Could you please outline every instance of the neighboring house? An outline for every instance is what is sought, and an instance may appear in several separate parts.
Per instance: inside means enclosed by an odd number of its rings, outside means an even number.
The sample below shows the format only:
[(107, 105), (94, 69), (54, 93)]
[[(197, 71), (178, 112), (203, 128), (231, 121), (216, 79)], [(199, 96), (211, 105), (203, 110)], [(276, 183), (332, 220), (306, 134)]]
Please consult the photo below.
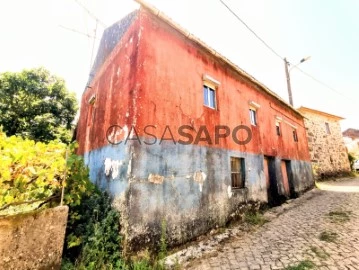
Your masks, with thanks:
[(348, 129), (342, 133), (344, 140), (345, 145), (347, 148), (348, 152), (352, 154), (355, 157), (359, 159), (359, 130), (350, 128)]
[(346, 174), (350, 172), (350, 166), (346, 149), (341, 131), (340, 120), (343, 120), (344, 118), (320, 111), (304, 107), (300, 107), (298, 110), (305, 116), (305, 124), (307, 131), (308, 141), (312, 164), (315, 176), (319, 178), (333, 177)]
[(217, 226), (222, 226), (238, 212), (240, 206), (248, 202), (278, 203), (281, 199), (295, 196), (314, 185), (303, 116), (269, 89), (212, 49), (177, 25), (158, 11), (144, 4), (139, 9), (105, 30), (87, 88), (83, 93), (77, 137), (79, 149), (90, 169), (90, 179), (99, 186), (109, 191), (114, 200), (114, 206), (121, 211), (121, 221), (127, 249), (143, 248), (159, 242), (162, 221), (166, 220), (168, 245), (183, 243)]

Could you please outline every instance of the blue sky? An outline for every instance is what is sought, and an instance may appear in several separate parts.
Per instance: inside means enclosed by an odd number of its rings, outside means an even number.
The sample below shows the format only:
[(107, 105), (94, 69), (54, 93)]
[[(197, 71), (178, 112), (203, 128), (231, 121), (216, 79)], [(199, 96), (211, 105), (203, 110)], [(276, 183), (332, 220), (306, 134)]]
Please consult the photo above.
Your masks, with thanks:
[[(295, 107), (306, 106), (347, 118), (342, 123), (342, 129), (350, 127), (359, 129), (358, 113), (359, 107), (359, 78), (358, 74), (359, 52), (359, 1), (353, 0), (336, 1), (332, 0), (319, 0), (315, 1), (305, 0), (224, 0), (249, 26), (277, 52), (294, 64), (304, 57), (311, 55), (311, 59), (298, 66), (304, 71), (335, 89), (328, 89), (295, 69), (290, 71)], [(1, 39), (0, 62), (0, 72), (9, 71), (19, 71), (25, 68), (43, 66), (66, 80), (69, 89), (76, 92), (79, 99), (85, 86), (91, 63), (93, 40), (83, 35), (66, 30), (60, 26), (71, 28), (90, 35), (94, 34), (95, 20), (73, 0), (2, 0), (0, 4), (0, 35)], [(257, 39), (217, 0), (171, 0), (147, 0), (153, 5), (163, 11), (182, 26), (255, 77), (288, 101), (283, 61), (272, 53)], [(131, 0), (78, 0), (89, 8), (107, 27), (138, 6)], [(99, 24), (96, 35), (99, 39), (104, 28)], [(95, 55), (97, 50), (98, 38), (95, 43)]]

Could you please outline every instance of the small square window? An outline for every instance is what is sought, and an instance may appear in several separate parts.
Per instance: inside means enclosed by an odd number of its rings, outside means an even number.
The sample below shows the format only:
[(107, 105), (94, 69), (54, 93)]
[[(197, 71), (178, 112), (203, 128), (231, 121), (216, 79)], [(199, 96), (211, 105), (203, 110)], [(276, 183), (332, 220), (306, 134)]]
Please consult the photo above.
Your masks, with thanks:
[(280, 122), (276, 121), (276, 134), (279, 136), (281, 136), (281, 129)]
[(325, 125), (327, 134), (331, 134), (329, 123), (326, 122)]
[(244, 188), (245, 186), (245, 162), (244, 158), (231, 157), (231, 184), (233, 189), (237, 189)]
[(250, 123), (255, 126), (256, 124), (257, 126), (257, 119), (256, 110), (251, 108), (249, 109), (250, 117)]
[(215, 90), (210, 87), (206, 85), (203, 86), (204, 101), (204, 105), (211, 108), (215, 109), (216, 107), (216, 95)]
[(295, 142), (299, 142), (298, 141), (297, 131), (295, 130), (293, 130), (293, 138)]

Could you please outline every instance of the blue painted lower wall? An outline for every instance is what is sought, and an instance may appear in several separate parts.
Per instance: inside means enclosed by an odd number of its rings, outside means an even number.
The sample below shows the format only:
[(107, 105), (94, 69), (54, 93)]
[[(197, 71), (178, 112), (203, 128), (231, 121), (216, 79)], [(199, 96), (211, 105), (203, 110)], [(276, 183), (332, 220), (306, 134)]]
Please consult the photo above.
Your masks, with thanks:
[[(114, 206), (121, 212), (123, 232), (126, 238), (127, 249), (131, 250), (156, 245), (160, 237), (162, 220), (166, 220), (169, 244), (180, 244), (206, 232), (216, 226), (223, 226), (238, 209), (243, 204), (250, 201), (267, 202), (268, 197), (263, 155), (259, 155), (229, 150), (212, 148), (195, 145), (183, 145), (164, 142), (160, 145), (138, 145), (138, 141), (127, 145), (110, 145), (85, 154), (85, 163), (90, 167), (90, 179), (103, 189), (108, 191), (113, 196)], [(312, 168), (310, 162), (305, 161), (291, 160), (288, 171), (294, 193), (299, 193), (313, 186)], [(245, 189), (231, 189), (231, 178), (230, 157), (240, 157), (245, 159)], [(276, 179), (276, 188), (278, 195), (286, 196), (282, 182), (281, 161), (280, 157), (273, 157), (271, 177)]]

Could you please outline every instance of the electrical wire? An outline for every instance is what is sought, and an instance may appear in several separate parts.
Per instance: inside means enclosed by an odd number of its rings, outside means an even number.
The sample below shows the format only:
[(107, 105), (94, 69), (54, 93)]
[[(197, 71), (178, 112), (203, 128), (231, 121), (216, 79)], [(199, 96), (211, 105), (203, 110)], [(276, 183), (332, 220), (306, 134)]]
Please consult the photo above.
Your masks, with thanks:
[(238, 19), (251, 33), (256, 36), (256, 38), (260, 40), (263, 44), (277, 56), (282, 60), (283, 60), (283, 57), (278, 53), (271, 47), (261, 38), (256, 34), (254, 30), (253, 30), (237, 15), (224, 1), (220, 0), (219, 0), (237, 19)]
[(107, 27), (105, 23), (104, 23), (92, 12), (82, 3), (78, 0), (73, 0), (81, 7), (94, 19), (101, 25), (105, 28)]
[(354, 99), (351, 99), (345, 95), (341, 93), (334, 88), (323, 82), (314, 77), (308, 73), (304, 71), (298, 67), (295, 67), (293, 68), (297, 69), (302, 73), (316, 82), (321, 85), (325, 87), (342, 96), (352, 101)]
[(80, 34), (87, 37), (91, 39), (92, 38), (96, 38), (98, 40), (100, 39), (98, 38), (90, 35), (90, 34), (82, 32), (78, 30), (71, 28), (61, 25), (58, 26), (66, 30), (71, 31), (75, 33)]
[(90, 68), (90, 72), (93, 64), (93, 62), (92, 64), (93, 60), (95, 46), (95, 42), (97, 33), (98, 22), (96, 19), (96, 24), (94, 32), (93, 42), (92, 47), (91, 53)]
[[(284, 60), (284, 57), (283, 57), (263, 40), (257, 33), (253, 30), (236, 14), (223, 0), (219, 0), (242, 24), (259, 40), (274, 54), (282, 60)], [(346, 96), (327, 84), (318, 79), (296, 66), (292, 67), (297, 69), (305, 75), (321, 85), (338, 94), (350, 100), (354, 100)], [(287, 61), (289, 64), (291, 63)]]

